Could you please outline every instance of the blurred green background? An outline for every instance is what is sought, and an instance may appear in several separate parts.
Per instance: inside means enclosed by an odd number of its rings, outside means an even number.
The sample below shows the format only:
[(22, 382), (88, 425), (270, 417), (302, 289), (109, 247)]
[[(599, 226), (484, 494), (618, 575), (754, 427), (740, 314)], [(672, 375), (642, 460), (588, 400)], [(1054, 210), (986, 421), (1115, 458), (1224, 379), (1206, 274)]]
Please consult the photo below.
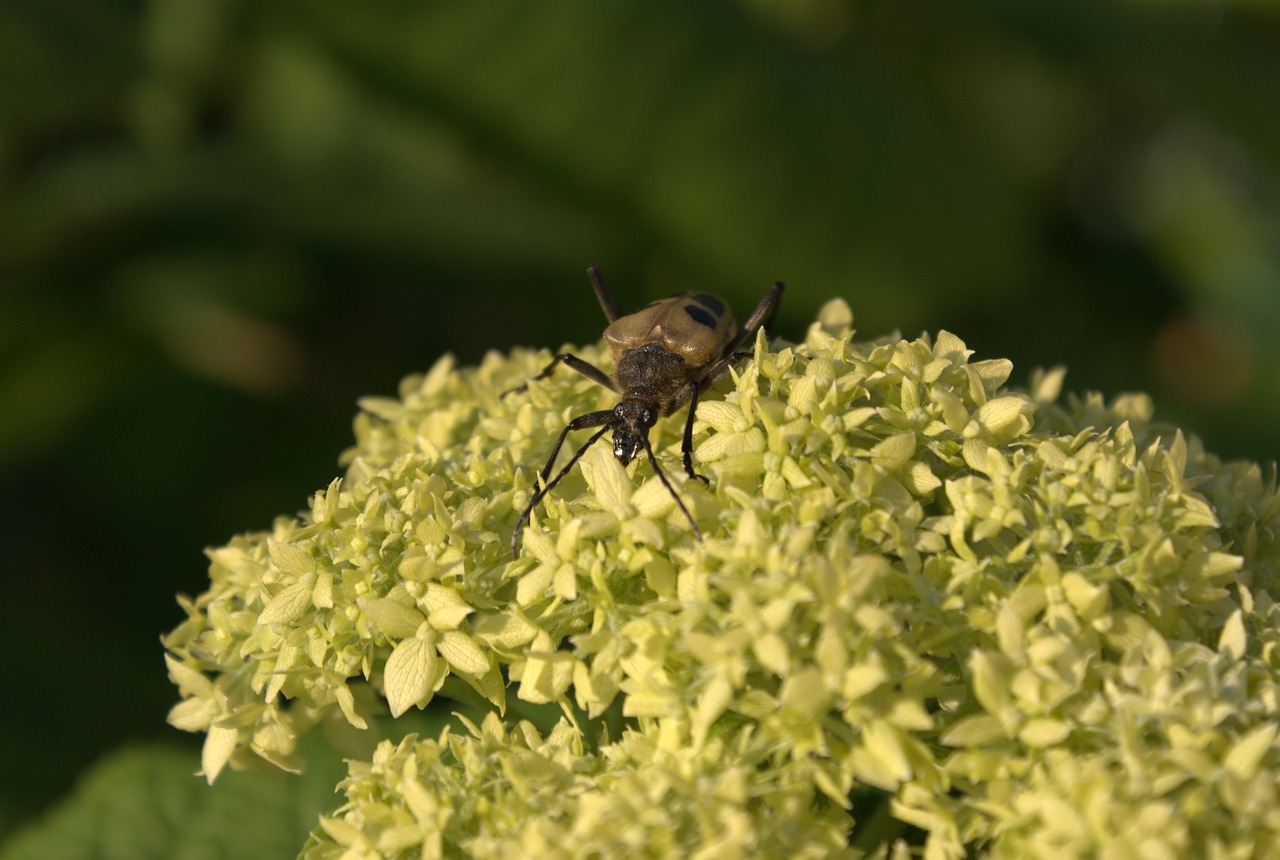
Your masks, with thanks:
[(985, 358), (1012, 357), (1018, 383), (1037, 365), (1067, 364), (1069, 389), (1150, 390), (1161, 416), (1203, 436), (1211, 451), (1270, 462), (1280, 433), (1280, 45), (1280, 6), (1272, 2), (848, 2), (326, 2), (6, 0), (0, 7), (0, 532), (4, 554), (5, 703), (0, 713), (0, 834), (50, 806), (102, 752), (130, 739), (164, 738), (196, 751), (198, 742), (163, 725), (176, 693), (165, 679), (158, 636), (181, 619), (174, 592), (199, 593), (207, 579), (201, 549), (298, 509), (336, 474), (358, 396), (393, 393), (398, 380), (450, 351), (469, 364), (491, 349), (595, 340), (604, 323), (582, 270), (597, 261), (624, 309), (691, 287), (723, 294), (745, 315), (775, 278), (790, 286), (774, 330), (796, 340), (824, 299), (846, 296), (863, 336), (948, 328)]

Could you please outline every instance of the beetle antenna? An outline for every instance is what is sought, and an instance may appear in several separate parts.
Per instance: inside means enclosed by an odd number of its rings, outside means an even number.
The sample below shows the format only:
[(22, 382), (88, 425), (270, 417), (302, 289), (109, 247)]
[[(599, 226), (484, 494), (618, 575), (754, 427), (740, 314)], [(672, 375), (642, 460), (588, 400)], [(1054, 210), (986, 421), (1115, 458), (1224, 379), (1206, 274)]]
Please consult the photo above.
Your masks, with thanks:
[(674, 499), (689, 523), (698, 541), (703, 541), (702, 534), (690, 512), (681, 498), (675, 490), (658, 463), (647, 435), (642, 437), (647, 456), (655, 472)]
[(524, 526), (529, 520), (535, 507), (567, 474), (578, 460), (583, 456), (590, 446), (600, 439), (604, 433), (611, 428), (606, 424), (593, 434), (574, 454), (560, 471), (547, 483), (536, 491), (523, 511), (514, 529), (511, 541), (512, 557), (513, 561), (518, 559), (519, 537)]
[(621, 312), (607, 287), (604, 283), (597, 266), (593, 263), (587, 267), (587, 273), (602, 309), (611, 324), (622, 316)]

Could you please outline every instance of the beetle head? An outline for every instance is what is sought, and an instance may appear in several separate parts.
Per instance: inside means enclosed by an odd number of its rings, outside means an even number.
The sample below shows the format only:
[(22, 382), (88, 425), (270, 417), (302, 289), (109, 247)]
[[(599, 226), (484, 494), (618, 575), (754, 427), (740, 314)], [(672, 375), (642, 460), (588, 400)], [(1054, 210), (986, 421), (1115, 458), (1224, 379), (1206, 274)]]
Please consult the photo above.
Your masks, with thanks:
[(659, 410), (652, 404), (638, 399), (624, 399), (614, 408), (614, 419), (610, 422), (613, 430), (613, 448), (615, 457), (625, 466), (631, 462), (640, 450), (648, 436), (649, 430), (656, 422)]

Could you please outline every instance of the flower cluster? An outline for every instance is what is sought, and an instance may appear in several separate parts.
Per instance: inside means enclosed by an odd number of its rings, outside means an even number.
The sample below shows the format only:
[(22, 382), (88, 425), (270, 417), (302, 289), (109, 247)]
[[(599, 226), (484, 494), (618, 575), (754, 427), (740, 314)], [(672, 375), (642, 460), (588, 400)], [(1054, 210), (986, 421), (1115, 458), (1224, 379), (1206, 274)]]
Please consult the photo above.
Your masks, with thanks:
[(457, 735), (446, 729), (438, 739), (381, 743), (370, 762), (352, 762), (350, 776), (339, 786), (350, 800), (339, 816), (326, 818), (303, 856), (309, 860), (369, 857), (569, 858), (574, 857), (828, 857), (845, 852), (847, 817), (838, 805), (815, 808), (812, 762), (774, 763), (766, 743), (749, 731), (734, 731), (693, 749), (686, 738), (671, 732), (630, 732), (598, 753), (584, 748), (580, 733), (564, 720), (544, 738), (526, 721), (507, 731), (492, 712), (478, 727), (463, 720), (470, 733)]
[[(489, 355), (478, 368), (456, 368), (448, 358), (403, 384), (398, 399), (365, 399), (343, 477), (313, 498), (309, 512), (210, 552), (210, 590), (184, 605), (189, 618), (166, 638), (171, 676), (184, 696), (169, 718), (179, 728), (206, 732), (204, 774), (261, 760), (297, 770), (296, 737), (322, 720), (364, 729), (384, 709), (397, 717), (454, 683), (493, 710), (480, 726), (382, 744), (371, 762), (353, 761), (344, 805), (322, 821), (307, 857), (490, 856), (897, 856), (905, 847), (864, 828), (868, 791), (887, 797), (892, 819), (921, 829), (926, 857), (1250, 856), (1280, 839), (1280, 608), (1280, 494), (1253, 464), (1223, 464), (1178, 431), (1154, 426), (1146, 397), (1059, 399), (1062, 371), (1036, 374), (1026, 394), (1006, 389), (1009, 361), (976, 361), (955, 335), (854, 344), (847, 305), (831, 302), (800, 344), (765, 344), (697, 407), (694, 459), (711, 484), (681, 480), (679, 417), (660, 422), (652, 438), (705, 538), (699, 542), (665, 487), (640, 460), (624, 469), (601, 444), (538, 507), (514, 562), (507, 543), (542, 460), (570, 416), (610, 406), (610, 394), (567, 371), (501, 398), (545, 364), (548, 354)], [(511, 694), (528, 703), (557, 703), (567, 717), (545, 736), (527, 722), (505, 729), (499, 719)], [(575, 714), (595, 717), (614, 709), (629, 720), (620, 738), (589, 743)], [(600, 346), (578, 352), (599, 363)]]

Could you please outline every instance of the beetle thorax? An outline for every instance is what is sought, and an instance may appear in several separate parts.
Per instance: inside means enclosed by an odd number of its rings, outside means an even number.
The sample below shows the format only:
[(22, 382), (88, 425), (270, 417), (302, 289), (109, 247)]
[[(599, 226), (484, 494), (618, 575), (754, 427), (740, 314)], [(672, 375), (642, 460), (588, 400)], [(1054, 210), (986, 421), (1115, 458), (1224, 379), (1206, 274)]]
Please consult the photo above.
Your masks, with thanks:
[(656, 403), (662, 414), (667, 414), (683, 388), (687, 386), (692, 378), (691, 369), (686, 365), (681, 357), (665, 349), (660, 344), (647, 344), (641, 347), (625, 351), (618, 360), (615, 372), (615, 381), (625, 400), (633, 398)]

